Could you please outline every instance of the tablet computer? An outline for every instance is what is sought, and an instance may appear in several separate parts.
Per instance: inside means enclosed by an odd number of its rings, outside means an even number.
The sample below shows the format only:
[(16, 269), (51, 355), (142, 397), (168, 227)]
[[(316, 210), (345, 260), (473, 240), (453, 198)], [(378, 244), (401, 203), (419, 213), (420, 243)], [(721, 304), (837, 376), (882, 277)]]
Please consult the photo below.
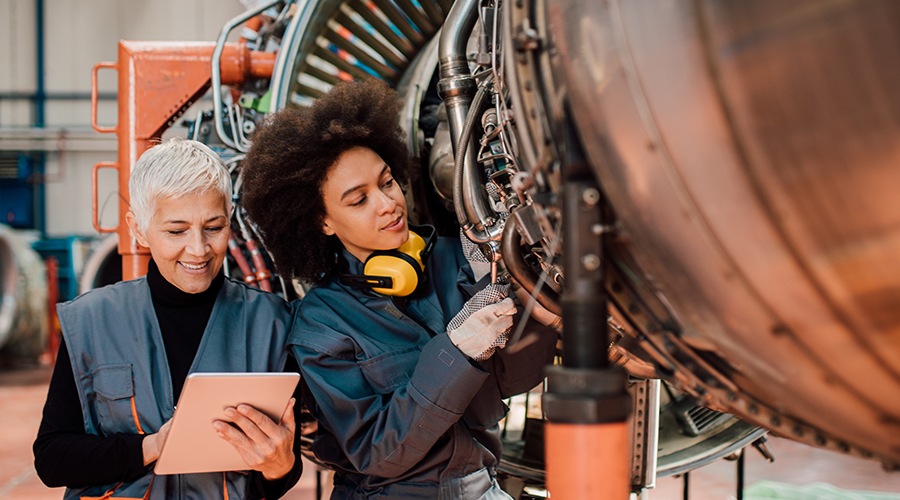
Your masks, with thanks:
[(156, 474), (178, 474), (243, 470), (248, 468), (234, 447), (228, 442), (218, 436), (213, 426), (214, 420), (232, 421), (224, 415), (225, 408), (245, 404), (251, 405), (278, 423), (292, 395), (300, 377), (298, 373), (192, 373), (187, 378), (174, 413), (169, 433), (164, 443), (155, 467)]

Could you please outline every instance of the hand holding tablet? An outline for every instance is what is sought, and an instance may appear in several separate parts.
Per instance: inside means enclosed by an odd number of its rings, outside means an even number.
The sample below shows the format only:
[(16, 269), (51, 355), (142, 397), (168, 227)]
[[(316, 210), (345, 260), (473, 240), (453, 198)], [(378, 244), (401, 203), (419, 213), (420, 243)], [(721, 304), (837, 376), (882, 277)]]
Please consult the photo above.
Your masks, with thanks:
[(155, 468), (156, 474), (177, 474), (255, 469), (261, 470), (266, 478), (273, 479), (285, 474), (293, 464), (293, 453), (291, 447), (294, 432), (293, 405), (290, 400), (299, 378), (297, 373), (195, 373), (188, 376)]
[(295, 458), (292, 447), (295, 430), (295, 423), (293, 410), (295, 402), (292, 397), (279, 421), (275, 421), (253, 407), (244, 403), (236, 408), (230, 407), (225, 410), (225, 415), (232, 422), (217, 421), (213, 423), (219, 437), (229, 442), (238, 452), (247, 466), (262, 473), (265, 479), (270, 480), (278, 479), (288, 473), (294, 465)]

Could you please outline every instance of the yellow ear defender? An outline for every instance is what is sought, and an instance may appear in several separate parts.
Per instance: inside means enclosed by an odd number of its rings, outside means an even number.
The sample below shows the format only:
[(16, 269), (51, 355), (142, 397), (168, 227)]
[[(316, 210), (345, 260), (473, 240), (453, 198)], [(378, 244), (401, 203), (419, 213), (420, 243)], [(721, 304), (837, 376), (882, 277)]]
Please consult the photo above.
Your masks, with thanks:
[(409, 237), (405, 243), (395, 250), (374, 251), (366, 260), (363, 275), (340, 274), (341, 283), (348, 286), (370, 288), (374, 291), (385, 295), (398, 296), (407, 296), (413, 293), (423, 280), (425, 264), (436, 242), (436, 232), (433, 226), (410, 226)]

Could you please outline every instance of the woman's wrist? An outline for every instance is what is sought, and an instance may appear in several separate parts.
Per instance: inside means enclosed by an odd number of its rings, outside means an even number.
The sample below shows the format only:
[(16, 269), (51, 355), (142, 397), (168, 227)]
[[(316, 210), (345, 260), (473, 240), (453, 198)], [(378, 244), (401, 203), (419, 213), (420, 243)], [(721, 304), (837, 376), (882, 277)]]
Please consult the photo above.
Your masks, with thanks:
[(159, 456), (158, 434), (154, 434), (146, 435), (142, 442), (143, 462), (145, 466), (157, 460)]
[(280, 467), (274, 468), (267, 470), (261, 471), (265, 481), (276, 481), (286, 476), (292, 469), (296, 460), (296, 456), (291, 452), (289, 460)]

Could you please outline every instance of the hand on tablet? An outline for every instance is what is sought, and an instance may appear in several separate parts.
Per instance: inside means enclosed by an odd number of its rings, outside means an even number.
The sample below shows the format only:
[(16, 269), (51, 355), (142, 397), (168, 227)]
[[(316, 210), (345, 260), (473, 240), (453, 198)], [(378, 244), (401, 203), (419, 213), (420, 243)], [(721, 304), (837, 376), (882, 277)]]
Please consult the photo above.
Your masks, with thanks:
[(145, 466), (157, 460), (158, 458), (171, 426), (172, 419), (170, 419), (162, 425), (157, 433), (148, 435), (142, 440), (143, 462)]
[(213, 423), (219, 437), (229, 442), (239, 453), (249, 468), (260, 471), (267, 480), (279, 479), (289, 472), (294, 464), (293, 444), (295, 429), (295, 424), (293, 408), (295, 401), (292, 397), (283, 413), (280, 423), (275, 423), (268, 417), (249, 405), (240, 405), (236, 408), (226, 408), (225, 413), (234, 425), (218, 420)]

